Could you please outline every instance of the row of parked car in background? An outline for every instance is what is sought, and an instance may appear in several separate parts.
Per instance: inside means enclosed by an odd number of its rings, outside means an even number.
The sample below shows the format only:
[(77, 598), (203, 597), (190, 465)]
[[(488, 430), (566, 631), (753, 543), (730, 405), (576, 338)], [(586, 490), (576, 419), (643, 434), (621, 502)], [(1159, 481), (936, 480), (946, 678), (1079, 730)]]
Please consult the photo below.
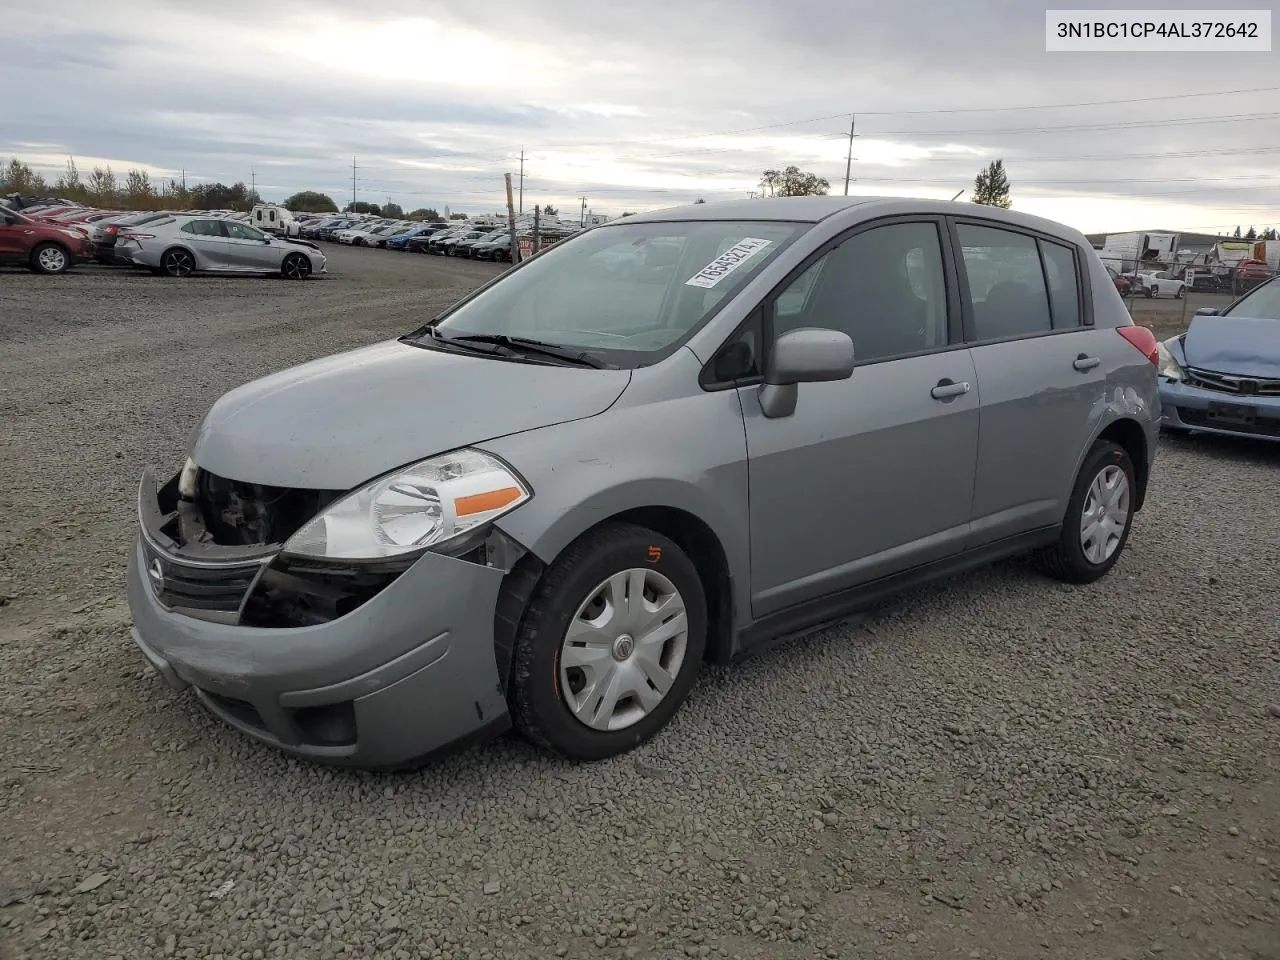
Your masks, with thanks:
[(300, 237), (300, 224), (282, 208), (263, 203), (246, 212), (211, 210), (122, 211), (85, 208), (60, 199), (12, 196), (0, 200), (0, 261), (26, 265), (37, 273), (60, 274), (79, 262), (139, 267), (178, 279), (200, 273), (263, 274), (299, 280), (325, 271), (327, 258), (315, 243)]
[[(459, 220), (427, 222), (388, 219), (365, 215), (332, 214), (303, 218), (299, 233), (306, 238), (354, 246), (501, 262), (513, 262), (512, 225), (499, 216), (482, 216)], [(535, 224), (529, 215), (516, 217), (515, 232), (518, 244), (522, 238), (528, 243), (536, 230), (540, 247), (556, 242), (582, 229), (580, 225), (564, 223), (553, 217)]]

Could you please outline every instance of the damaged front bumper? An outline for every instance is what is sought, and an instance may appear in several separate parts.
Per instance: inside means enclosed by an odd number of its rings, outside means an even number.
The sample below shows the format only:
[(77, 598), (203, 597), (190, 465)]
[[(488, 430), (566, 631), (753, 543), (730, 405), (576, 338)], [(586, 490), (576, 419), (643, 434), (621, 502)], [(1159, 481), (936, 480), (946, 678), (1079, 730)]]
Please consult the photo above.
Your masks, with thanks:
[(278, 548), (219, 548), (207, 545), (178, 546), (163, 533), (167, 514), (159, 507), (154, 480), (146, 476), (139, 496), (140, 533), (128, 566), (128, 598), (133, 618), (133, 638), (148, 661), (175, 690), (192, 690), (211, 712), (248, 735), (294, 754), (318, 760), (364, 767), (403, 766), (453, 744), (495, 734), (510, 726), (495, 659), (494, 616), (505, 570), (469, 559), (428, 552), (348, 611), (336, 610), (334, 618), (287, 626), (245, 625), (245, 610), (279, 559)]

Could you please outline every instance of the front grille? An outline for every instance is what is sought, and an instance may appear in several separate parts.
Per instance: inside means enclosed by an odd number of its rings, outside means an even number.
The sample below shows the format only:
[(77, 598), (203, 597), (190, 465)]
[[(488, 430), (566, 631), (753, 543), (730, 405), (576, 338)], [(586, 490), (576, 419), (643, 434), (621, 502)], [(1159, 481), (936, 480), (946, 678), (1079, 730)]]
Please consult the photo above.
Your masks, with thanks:
[(208, 566), (197, 566), (184, 563), (167, 554), (161, 554), (147, 544), (146, 550), (147, 568), (145, 572), (158, 599), (166, 607), (225, 614), (232, 616), (237, 614), (261, 567), (260, 563)]
[(1224, 422), (1211, 419), (1206, 410), (1183, 407), (1176, 407), (1179, 418), (1187, 426), (1225, 429), (1235, 433), (1280, 438), (1280, 417), (1258, 417), (1251, 423)]
[(1254, 378), (1220, 373), (1199, 368), (1187, 368), (1186, 373), (1188, 381), (1191, 385), (1204, 389), (1244, 396), (1280, 396), (1280, 378)]

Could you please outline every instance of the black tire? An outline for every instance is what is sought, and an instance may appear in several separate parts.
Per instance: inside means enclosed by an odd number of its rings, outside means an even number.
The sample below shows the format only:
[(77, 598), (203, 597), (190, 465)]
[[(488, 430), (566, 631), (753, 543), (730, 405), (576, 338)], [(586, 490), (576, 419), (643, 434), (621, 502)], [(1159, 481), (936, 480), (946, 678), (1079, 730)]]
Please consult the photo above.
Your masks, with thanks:
[(281, 268), (281, 276), (286, 279), (298, 281), (306, 280), (311, 275), (311, 265), (309, 259), (302, 253), (291, 253), (284, 258)]
[[(1081, 467), (1067, 508), (1058, 542), (1033, 553), (1033, 560), (1043, 573), (1056, 579), (1073, 584), (1088, 584), (1104, 576), (1115, 564), (1123, 552), (1131, 530), (1137, 490), (1133, 463), (1124, 448), (1110, 441), (1100, 440), (1095, 442)], [(1081, 540), (1083, 512), (1093, 482), (1103, 471), (1113, 466), (1122, 469), (1128, 485), (1127, 509), (1124, 528), (1113, 551), (1098, 564), (1086, 558)]]
[(195, 257), (188, 251), (179, 247), (167, 249), (161, 256), (161, 267), (165, 275), (174, 278), (180, 279), (192, 276), (195, 271)]
[(1175, 293), (1175, 299), (1183, 299), (1185, 287), (1178, 287)]
[[(626, 752), (651, 738), (667, 724), (691, 689), (703, 660), (707, 627), (706, 602), (702, 582), (694, 565), (673, 541), (644, 527), (628, 524), (607, 524), (569, 545), (545, 572), (530, 600), (514, 643), (508, 698), (516, 729), (532, 743), (578, 761), (600, 760)], [(574, 716), (560, 694), (560, 660), (562, 643), (574, 615), (601, 581), (616, 573), (635, 568), (652, 569), (670, 581), (684, 601), (687, 624), (687, 639), (683, 658), (668, 694), (647, 714), (630, 726), (614, 731), (595, 730)]]
[(55, 275), (64, 273), (70, 268), (72, 261), (70, 253), (58, 243), (50, 242), (43, 242), (33, 248), (30, 258), (30, 268), (37, 273), (47, 275)]

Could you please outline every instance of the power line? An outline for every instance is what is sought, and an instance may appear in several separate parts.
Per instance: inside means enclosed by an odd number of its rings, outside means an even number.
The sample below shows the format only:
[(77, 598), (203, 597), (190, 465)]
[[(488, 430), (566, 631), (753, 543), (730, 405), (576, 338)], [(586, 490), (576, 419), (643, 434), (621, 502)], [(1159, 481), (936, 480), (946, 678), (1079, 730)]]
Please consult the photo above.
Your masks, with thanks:
[[(1277, 91), (1280, 87), (1273, 86), (1183, 94), (1163, 95), (1139, 98), (1127, 98), (1067, 103), (1022, 105), (979, 108), (975, 107), (893, 111), (858, 111), (865, 116), (915, 116), (966, 113), (986, 113), (1073, 108), (1154, 102)], [(638, 139), (623, 139), (607, 141), (570, 141), (548, 142), (541, 146), (604, 146), (616, 144), (637, 144), (669, 142), (731, 135), (827, 121), (842, 118), (844, 113), (825, 116), (785, 121), (738, 129), (658, 138)]]

